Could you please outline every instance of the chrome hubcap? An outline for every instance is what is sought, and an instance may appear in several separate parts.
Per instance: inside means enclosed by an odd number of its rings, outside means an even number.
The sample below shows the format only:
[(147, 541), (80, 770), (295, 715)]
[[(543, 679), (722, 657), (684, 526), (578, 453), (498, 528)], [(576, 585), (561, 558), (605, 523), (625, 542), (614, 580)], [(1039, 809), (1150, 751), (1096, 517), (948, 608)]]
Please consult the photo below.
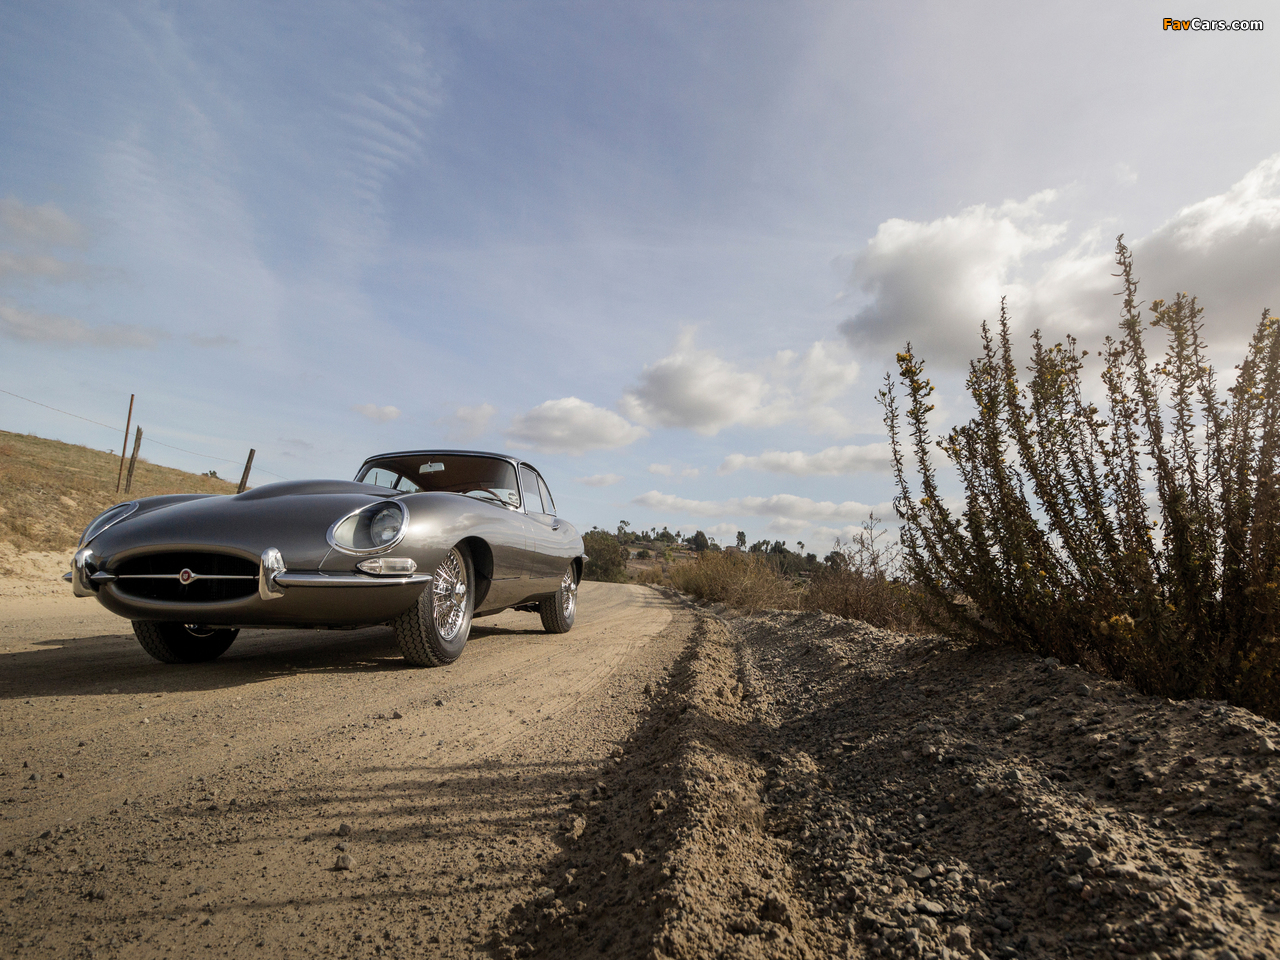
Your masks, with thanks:
[(458, 551), (454, 549), (446, 556), (437, 569), (434, 577), (432, 590), (433, 594), (432, 610), (433, 618), (439, 636), (446, 641), (453, 639), (460, 631), (464, 619), (468, 586), (466, 582), (465, 566)]
[(562, 605), (563, 613), (566, 619), (572, 617), (576, 602), (577, 585), (573, 577), (573, 570), (568, 570), (561, 582)]

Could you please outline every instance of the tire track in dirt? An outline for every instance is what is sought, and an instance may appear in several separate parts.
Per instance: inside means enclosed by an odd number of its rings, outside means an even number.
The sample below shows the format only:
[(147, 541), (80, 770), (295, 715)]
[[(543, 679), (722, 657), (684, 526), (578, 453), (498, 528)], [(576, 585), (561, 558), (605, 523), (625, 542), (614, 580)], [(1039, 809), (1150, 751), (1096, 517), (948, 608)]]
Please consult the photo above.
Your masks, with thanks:
[[(523, 893), (541, 861), (555, 853), (554, 807), (594, 772), (634, 724), (643, 685), (660, 677), (682, 647), (689, 618), (646, 588), (584, 583), (575, 630), (553, 639), (542, 633), (536, 615), (510, 613), (477, 622), (474, 641), (457, 665), (440, 670), (405, 670), (386, 628), (347, 632), (247, 631), (217, 663), (182, 667), (155, 665), (133, 641), (70, 603), (7, 616), (0, 601), (0, 657), (8, 682), (0, 690), (0, 900), (11, 906), (0, 922), (0, 954), (29, 956), (148, 955), (208, 948), (233, 954), (267, 948), (283, 954), (474, 956), (490, 927)], [(340, 854), (350, 857), (352, 869), (333, 869)]]

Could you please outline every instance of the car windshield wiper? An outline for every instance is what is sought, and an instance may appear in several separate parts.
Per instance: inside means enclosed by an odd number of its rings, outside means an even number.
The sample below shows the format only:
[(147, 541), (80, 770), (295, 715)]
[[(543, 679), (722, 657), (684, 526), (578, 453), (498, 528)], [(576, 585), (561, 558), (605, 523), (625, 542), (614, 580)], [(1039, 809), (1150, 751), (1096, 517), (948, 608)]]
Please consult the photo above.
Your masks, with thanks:
[(482, 495), (505, 507), (513, 506), (507, 501), (491, 491), (486, 489), (477, 489), (468, 492), (463, 495), (470, 496)]

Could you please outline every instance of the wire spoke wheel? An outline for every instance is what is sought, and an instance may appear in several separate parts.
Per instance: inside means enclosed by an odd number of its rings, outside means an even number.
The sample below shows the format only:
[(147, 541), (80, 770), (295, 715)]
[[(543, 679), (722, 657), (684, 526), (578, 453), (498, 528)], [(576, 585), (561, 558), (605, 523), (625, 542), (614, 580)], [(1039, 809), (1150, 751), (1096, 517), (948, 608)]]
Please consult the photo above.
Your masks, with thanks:
[(554, 595), (547, 597), (539, 602), (538, 607), (544, 629), (550, 633), (566, 633), (572, 626), (575, 620), (578, 585), (575, 567), (571, 564), (566, 571)]
[(565, 574), (560, 586), (561, 605), (564, 616), (567, 621), (572, 622), (574, 615), (576, 604), (577, 585), (574, 580), (572, 567)]
[(445, 554), (436, 568), (430, 585), (422, 591), (414, 605), (391, 621), (402, 654), (412, 666), (437, 667), (452, 663), (461, 655), (469, 637), (474, 605), (474, 569), (466, 544), (460, 544)]
[(439, 637), (444, 641), (452, 640), (460, 630), (465, 618), (469, 587), (465, 565), (456, 547), (446, 557), (437, 569), (432, 588), (432, 615)]

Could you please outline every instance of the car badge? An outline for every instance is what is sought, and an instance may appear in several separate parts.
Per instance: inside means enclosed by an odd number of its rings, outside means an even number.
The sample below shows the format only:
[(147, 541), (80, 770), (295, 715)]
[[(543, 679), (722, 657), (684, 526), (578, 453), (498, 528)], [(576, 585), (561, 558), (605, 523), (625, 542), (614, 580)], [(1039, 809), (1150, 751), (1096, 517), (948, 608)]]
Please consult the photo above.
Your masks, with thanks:
[(185, 568), (179, 573), (178, 578), (181, 583), (186, 585), (199, 578), (189, 568)]

